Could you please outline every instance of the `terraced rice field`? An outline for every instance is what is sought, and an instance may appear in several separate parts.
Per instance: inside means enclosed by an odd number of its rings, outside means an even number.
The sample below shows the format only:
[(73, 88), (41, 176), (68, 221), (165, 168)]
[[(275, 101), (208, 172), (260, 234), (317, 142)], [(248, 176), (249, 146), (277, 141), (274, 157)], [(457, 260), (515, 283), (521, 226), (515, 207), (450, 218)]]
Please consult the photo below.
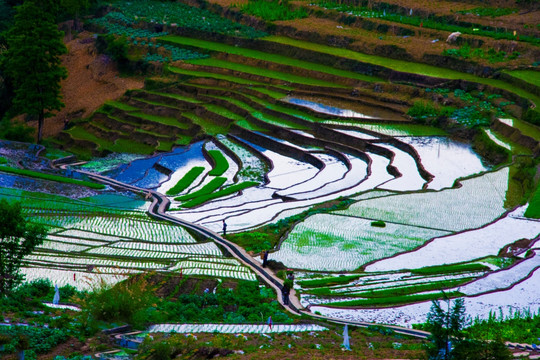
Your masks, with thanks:
[[(269, 257), (298, 273), (295, 286), (304, 306), (331, 316), (404, 324), (422, 320), (431, 299), (441, 299), (443, 290), (451, 297), (466, 296), (468, 310), (482, 317), (505, 303), (495, 299), (499, 289), (507, 301), (521, 292), (527, 294), (511, 306), (538, 310), (539, 289), (531, 279), (537, 279), (539, 222), (525, 217), (525, 205), (508, 200), (517, 165), (504, 162), (496, 167), (475, 151), (479, 145), (452, 137), (440, 128), (412, 122), (405, 112), (417, 101), (450, 93), (446, 79), (460, 79), (492, 86), (484, 98), (506, 103), (507, 90), (536, 102), (537, 96), (502, 81), (416, 63), (389, 59), (290, 38), (271, 36), (224, 20), (218, 37), (205, 36), (203, 27), (218, 20), (211, 17), (199, 24), (194, 19), (206, 19), (201, 9), (193, 10), (193, 18), (174, 18), (187, 29), (183, 34), (169, 21), (163, 21), (163, 31), (133, 32), (138, 22), (148, 21), (149, 13), (122, 1), (118, 13), (98, 22), (108, 32), (128, 31), (130, 40), (164, 53), (174, 47), (202, 55), (196, 59), (161, 59), (164, 75), (151, 88), (127, 92), (124, 97), (106, 104), (87, 121), (81, 121), (59, 136), (58, 144), (91, 160), (77, 167), (145, 190), (130, 196), (109, 188), (103, 190), (72, 188), (67, 197), (38, 194), (38, 189), (48, 194), (61, 194), (64, 189), (42, 181), (0, 173), (0, 186), (11, 189), (26, 188), (35, 192), (1, 191), (1, 197), (25, 200), (24, 211), (33, 221), (50, 227), (48, 238), (27, 260), (25, 271), (29, 279), (45, 275), (55, 282), (87, 288), (100, 276), (114, 282), (141, 271), (177, 271), (185, 275), (256, 280), (254, 272), (224, 254), (218, 246), (177, 226), (150, 219), (144, 212), (150, 190), (165, 194), (171, 202), (167, 214), (220, 233), (225, 221), (228, 233), (246, 239), (262, 239), (253, 248), (273, 247)], [(534, 148), (525, 153), (494, 130), (486, 127), (487, 147), (508, 148), (515, 155), (532, 158)], [(50, 171), (48, 163), (22, 161), (35, 150), (23, 149), (9, 154), (11, 163)], [(539, 127), (514, 119), (501, 121), (534, 140), (540, 140)], [(411, 82), (392, 81), (396, 69), (444, 79), (411, 76)], [(168, 5), (148, 2), (162, 16), (174, 5), (191, 12), (179, 3)], [(161, 330), (180, 331), (182, 325), (171, 325)], [(123, 28), (111, 26), (122, 19)], [(327, 65), (332, 55), (336, 66)], [(455, 105), (464, 107), (454, 96)], [(429, 86), (431, 94), (420, 89)]]

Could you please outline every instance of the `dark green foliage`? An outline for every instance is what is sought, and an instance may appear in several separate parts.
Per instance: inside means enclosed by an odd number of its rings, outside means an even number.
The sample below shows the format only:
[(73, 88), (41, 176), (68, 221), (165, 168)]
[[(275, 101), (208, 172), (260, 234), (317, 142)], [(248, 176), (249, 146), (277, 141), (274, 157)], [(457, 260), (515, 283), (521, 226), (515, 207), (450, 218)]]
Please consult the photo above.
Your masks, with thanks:
[(179, 197), (175, 198), (175, 200), (180, 201), (186, 201), (210, 194), (216, 190), (220, 187), (225, 183), (227, 179), (223, 177), (217, 177), (213, 179), (199, 190)]
[(540, 112), (536, 109), (528, 109), (523, 117), (523, 120), (536, 125), (540, 125)]
[(431, 104), (427, 102), (421, 101), (416, 101), (411, 108), (407, 111), (407, 115), (411, 117), (417, 121), (421, 123), (430, 123), (439, 116), (439, 111)]
[(25, 1), (23, 5), (18, 7), (14, 25), (8, 32), (7, 39), (8, 49), (5, 54), (4, 65), (5, 73), (12, 79), (15, 90), (12, 109), (13, 114), (26, 114), (38, 117), (38, 143), (42, 138), (42, 128), (45, 117), (50, 116), (52, 111), (59, 110), (63, 107), (60, 92), (60, 81), (68, 76), (65, 68), (61, 67), (60, 56), (68, 51), (62, 41), (63, 33), (57, 30), (54, 17), (41, 9), (32, 1)]
[(127, 42), (126, 38), (122, 36), (118, 37), (114, 37), (113, 35), (109, 35), (106, 37), (107, 47), (105, 52), (109, 55), (116, 61), (120, 64), (127, 62), (128, 48)]
[(221, 176), (229, 167), (228, 161), (227, 160), (221, 152), (222, 151), (216, 150), (209, 150), (208, 153), (213, 160), (213, 161), (215, 165), (213, 169), (208, 173), (208, 175), (213, 176)]
[(10, 293), (22, 281), (23, 277), (19, 272), (23, 258), (31, 253), (38, 245), (42, 244), (47, 232), (44, 227), (40, 225), (30, 224), (26, 219), (22, 212), (21, 203), (15, 203), (11, 204), (2, 198), (0, 201), (0, 296), (4, 296)]
[(28, 142), (32, 142), (34, 138), (32, 135), (34, 133), (34, 129), (23, 124), (14, 123), (8, 119), (4, 119), (6, 120), (0, 121), (0, 138), (13, 141)]
[(174, 319), (175, 322), (181, 322), (210, 323), (214, 322), (237, 323), (259, 323), (265, 321), (270, 315), (275, 322), (291, 322), (289, 316), (283, 313), (278, 302), (272, 299), (275, 295), (259, 289), (258, 282), (240, 281), (234, 290), (219, 285), (215, 294), (211, 293), (204, 293), (200, 295), (192, 294), (183, 294), (178, 297), (177, 301), (173, 302), (167, 302), (162, 305), (161, 310), (166, 313), (167, 319)]
[(498, 164), (503, 163), (509, 160), (511, 156), (511, 151), (495, 143), (484, 131), (480, 131), (474, 136), (473, 141), (473, 147), (477, 152), (482, 154), (489, 162)]
[(387, 226), (386, 225), (384, 221), (380, 220), (376, 221), (371, 222), (371, 226), (375, 227), (379, 227), (383, 228)]
[(102, 184), (99, 184), (87, 181), (73, 179), (61, 176), (43, 173), (35, 171), (24, 169), (15, 168), (6, 166), (0, 166), (0, 172), (4, 172), (14, 174), (47, 180), (53, 181), (73, 184), (77, 185), (84, 186), (94, 189), (102, 189), (106, 187)]
[(0, 326), (0, 334), (6, 335), (11, 338), (10, 343), (6, 344), (3, 352), (8, 353), (12, 353), (21, 349), (29, 349), (34, 352), (39, 354), (43, 354), (47, 353), (58, 345), (67, 341), (70, 336), (68, 330), (64, 329), (40, 328), (25, 326)]
[(540, 219), (540, 184), (539, 184), (536, 189), (532, 198), (530, 199), (529, 204), (525, 213), (525, 217)]
[(242, 11), (248, 14), (256, 16), (268, 21), (291, 20), (304, 18), (308, 16), (307, 11), (303, 8), (292, 9), (287, 0), (249, 0), (247, 4), (242, 7)]
[(433, 301), (429, 312), (427, 318), (426, 330), (432, 333), (430, 337), (431, 342), (426, 350), (430, 359), (435, 359), (439, 354), (443, 354), (445, 359), (451, 359), (449, 352), (450, 348), (449, 341), (461, 340), (463, 337), (462, 329), (467, 325), (466, 322), (464, 302), (463, 298), (456, 299), (450, 309), (450, 301), (447, 297), (447, 302), (448, 308), (444, 310), (438, 301)]
[(499, 339), (489, 341), (484, 341), (472, 339), (464, 339), (456, 342), (454, 348), (451, 353), (449, 359), (456, 360), (509, 360), (514, 359), (513, 355), (503, 342)]
[(494, 313), (490, 313), (489, 319), (475, 319), (472, 325), (467, 329), (467, 333), (473, 338), (485, 340), (491, 339), (498, 337), (505, 341), (524, 343), (536, 343), (540, 337), (540, 313), (532, 314), (528, 311), (520, 312), (518, 311), (505, 317), (502, 313), (498, 316)]
[(193, 182), (205, 169), (204, 167), (192, 167), (177, 183), (177, 184), (167, 191), (166, 194), (172, 196), (177, 195), (191, 185)]
[(212, 193), (200, 196), (187, 202), (182, 205), (184, 207), (193, 207), (201, 204), (207, 201), (233, 194), (244, 189), (258, 185), (260, 183), (251, 181), (248, 181), (236, 184), (226, 187), (219, 191), (216, 191)]

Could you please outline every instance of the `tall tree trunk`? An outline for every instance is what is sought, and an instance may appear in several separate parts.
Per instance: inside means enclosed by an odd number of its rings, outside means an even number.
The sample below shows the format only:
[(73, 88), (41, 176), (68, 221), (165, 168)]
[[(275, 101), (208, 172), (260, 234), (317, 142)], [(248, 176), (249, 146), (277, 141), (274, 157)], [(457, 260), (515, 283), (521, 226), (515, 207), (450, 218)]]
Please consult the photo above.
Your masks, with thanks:
[(44, 111), (42, 110), (39, 115), (38, 122), (38, 134), (37, 143), (40, 144), (42, 140), (42, 132), (44, 121)]

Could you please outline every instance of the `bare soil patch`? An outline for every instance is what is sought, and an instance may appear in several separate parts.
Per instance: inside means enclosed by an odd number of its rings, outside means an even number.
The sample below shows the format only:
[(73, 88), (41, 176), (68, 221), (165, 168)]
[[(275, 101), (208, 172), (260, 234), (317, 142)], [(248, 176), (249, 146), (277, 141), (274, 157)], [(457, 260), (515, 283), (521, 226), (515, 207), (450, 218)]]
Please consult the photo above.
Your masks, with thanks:
[[(121, 77), (112, 60), (104, 55), (99, 55), (96, 50), (94, 44), (93, 34), (88, 32), (81, 32), (78, 37), (66, 43), (69, 52), (63, 56), (62, 65), (66, 67), (68, 72), (68, 78), (61, 83), (63, 100), (66, 106), (54, 116), (45, 120), (44, 131), (44, 136), (48, 137), (56, 135), (62, 131), (66, 121), (88, 117), (106, 101), (119, 98), (129, 89), (139, 89), (143, 87), (144, 79), (136, 77)], [(31, 122), (31, 126), (37, 126), (37, 122)]]

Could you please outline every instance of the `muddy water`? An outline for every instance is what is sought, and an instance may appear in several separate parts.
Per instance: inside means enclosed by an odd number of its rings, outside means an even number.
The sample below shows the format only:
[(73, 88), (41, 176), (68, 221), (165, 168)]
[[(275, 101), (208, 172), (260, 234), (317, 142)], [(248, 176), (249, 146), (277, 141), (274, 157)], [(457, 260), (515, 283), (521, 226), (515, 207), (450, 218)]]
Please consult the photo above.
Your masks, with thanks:
[(379, 107), (366, 105), (356, 102), (352, 102), (333, 99), (328, 99), (317, 97), (293, 97), (287, 96), (281, 100), (291, 103), (306, 107), (318, 112), (328, 114), (333, 116), (359, 118), (360, 119), (379, 119), (401, 121), (408, 121), (406, 119), (395, 112)]

